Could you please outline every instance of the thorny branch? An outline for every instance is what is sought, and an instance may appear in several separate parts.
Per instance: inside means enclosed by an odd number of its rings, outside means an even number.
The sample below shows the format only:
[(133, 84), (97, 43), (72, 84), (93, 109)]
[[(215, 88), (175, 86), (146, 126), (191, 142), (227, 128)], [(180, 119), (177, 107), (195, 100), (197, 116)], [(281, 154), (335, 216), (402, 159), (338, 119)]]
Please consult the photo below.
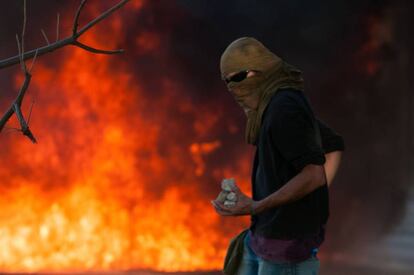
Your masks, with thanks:
[[(21, 111), (21, 107), (25, 94), (30, 82), (31, 77), (30, 73), (34, 64), (36, 57), (66, 46), (69, 45), (75, 46), (95, 54), (115, 54), (122, 53), (124, 49), (108, 50), (98, 49), (84, 44), (77, 39), (95, 25), (126, 4), (130, 0), (123, 0), (104, 12), (88, 23), (78, 31), (78, 23), (80, 14), (87, 1), (88, 0), (82, 0), (77, 10), (74, 18), (72, 32), (71, 36), (59, 40), (59, 13), (57, 17), (56, 42), (50, 44), (49, 40), (43, 30), (41, 30), (46, 41), (47, 45), (25, 52), (24, 49), (24, 39), (26, 24), (26, 0), (24, 0), (24, 17), (23, 28), (20, 42), (17, 34), (16, 37), (19, 51), (18, 55), (0, 61), (0, 69), (20, 63), (25, 79), (16, 98), (8, 109), (0, 119), (0, 132), (3, 130), (7, 122), (13, 114), (16, 114), (20, 124), (21, 129), (18, 129), (34, 143), (37, 142), (29, 127)], [(33, 58), (32, 63), (29, 70), (28, 70), (24, 61), (31, 58)], [(31, 105), (30, 114), (32, 109)]]

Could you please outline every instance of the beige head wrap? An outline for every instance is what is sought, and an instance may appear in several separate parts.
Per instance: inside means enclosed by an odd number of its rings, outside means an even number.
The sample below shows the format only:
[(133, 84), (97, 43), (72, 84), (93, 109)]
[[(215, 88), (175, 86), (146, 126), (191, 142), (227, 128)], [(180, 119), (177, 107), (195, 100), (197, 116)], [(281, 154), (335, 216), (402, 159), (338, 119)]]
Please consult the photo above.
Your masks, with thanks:
[(247, 78), (239, 82), (231, 82), (227, 84), (228, 89), (232, 91), (234, 90), (233, 94), (237, 102), (241, 103), (248, 97), (256, 93), (259, 98), (258, 109), (247, 111), (247, 123), (245, 136), (246, 140), (249, 144), (255, 144), (259, 133), (263, 113), (271, 98), (280, 88), (292, 88), (300, 90), (304, 90), (303, 80), (301, 75), (301, 71), (285, 62), (279, 57), (266, 48), (262, 43), (255, 39), (250, 37), (242, 37), (232, 42), (226, 49), (221, 57), (220, 64), (221, 74), (223, 79), (230, 73), (251, 70), (258, 71), (255, 75)]

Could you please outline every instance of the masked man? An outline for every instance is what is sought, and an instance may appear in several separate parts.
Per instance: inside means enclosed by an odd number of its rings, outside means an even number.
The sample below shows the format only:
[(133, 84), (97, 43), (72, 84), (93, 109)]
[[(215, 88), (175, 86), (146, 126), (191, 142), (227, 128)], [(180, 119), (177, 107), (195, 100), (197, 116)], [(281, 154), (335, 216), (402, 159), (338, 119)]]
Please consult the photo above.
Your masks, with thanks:
[(316, 255), (318, 248), (324, 240), (325, 228), (329, 214), (328, 186), (332, 181), (339, 165), (344, 145), (343, 139), (325, 124), (316, 119), (309, 101), (304, 93), (304, 86), (301, 71), (287, 63), (269, 50), (260, 42), (253, 38), (244, 37), (236, 40), (229, 45), (221, 56), (220, 66), (222, 78), (226, 82), (228, 89), (245, 112), (247, 119), (245, 138), (248, 143), (256, 146), (252, 177), (252, 190), (253, 198), (248, 197), (236, 186), (234, 191), (238, 198), (236, 205), (231, 207), (225, 205), (218, 200), (212, 202), (218, 214), (226, 216), (251, 215), (251, 227), (232, 240), (225, 262), (224, 274), (261, 275), (296, 274), (319, 274), (319, 261)]

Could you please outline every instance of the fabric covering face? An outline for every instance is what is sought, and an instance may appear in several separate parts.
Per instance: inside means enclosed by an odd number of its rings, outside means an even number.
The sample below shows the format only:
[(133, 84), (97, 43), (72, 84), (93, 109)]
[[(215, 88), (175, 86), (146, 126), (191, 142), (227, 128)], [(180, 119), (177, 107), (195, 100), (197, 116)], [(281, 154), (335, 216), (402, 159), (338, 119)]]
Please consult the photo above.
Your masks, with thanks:
[(230, 73), (236, 73), (247, 70), (254, 70), (256, 74), (239, 82), (228, 82), (227, 87), (232, 93), (238, 103), (244, 107), (243, 104), (247, 98), (254, 95), (258, 97), (259, 101), (257, 108), (246, 110), (247, 120), (245, 138), (247, 143), (252, 144), (256, 144), (257, 137), (259, 132), (263, 113), (273, 94), (282, 88), (293, 88), (299, 90), (304, 90), (303, 80), (301, 71), (284, 61), (268, 49), (260, 42), (254, 38), (248, 37), (243, 37), (234, 41), (226, 48), (221, 57), (220, 62), (220, 67), (222, 79), (225, 79)]

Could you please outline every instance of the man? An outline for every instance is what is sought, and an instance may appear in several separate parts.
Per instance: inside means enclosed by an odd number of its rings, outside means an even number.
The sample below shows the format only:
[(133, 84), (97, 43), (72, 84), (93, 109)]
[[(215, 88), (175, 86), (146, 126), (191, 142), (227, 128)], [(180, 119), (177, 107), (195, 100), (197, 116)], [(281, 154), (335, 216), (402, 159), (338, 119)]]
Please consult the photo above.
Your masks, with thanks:
[[(249, 198), (236, 186), (234, 191), (239, 199), (234, 207), (227, 207), (219, 201), (212, 201), (217, 213), (224, 216), (251, 215), (251, 225), (249, 229), (238, 236), (231, 244), (226, 259), (225, 273), (247, 275), (262, 274), (317, 274), (319, 270), (319, 261), (315, 254), (324, 239), (325, 227), (329, 214), (328, 186), (332, 181), (339, 165), (344, 146), (343, 139), (326, 125), (315, 118), (310, 104), (303, 91), (304, 87), (301, 72), (281, 59), (254, 38), (244, 37), (233, 41), (226, 49), (221, 57), (220, 66), (222, 77), (231, 93), (247, 115), (246, 141), (256, 147), (252, 177), (252, 190), (253, 198)], [(233, 251), (241, 248), (241, 261), (229, 268), (228, 259), (238, 254)]]

